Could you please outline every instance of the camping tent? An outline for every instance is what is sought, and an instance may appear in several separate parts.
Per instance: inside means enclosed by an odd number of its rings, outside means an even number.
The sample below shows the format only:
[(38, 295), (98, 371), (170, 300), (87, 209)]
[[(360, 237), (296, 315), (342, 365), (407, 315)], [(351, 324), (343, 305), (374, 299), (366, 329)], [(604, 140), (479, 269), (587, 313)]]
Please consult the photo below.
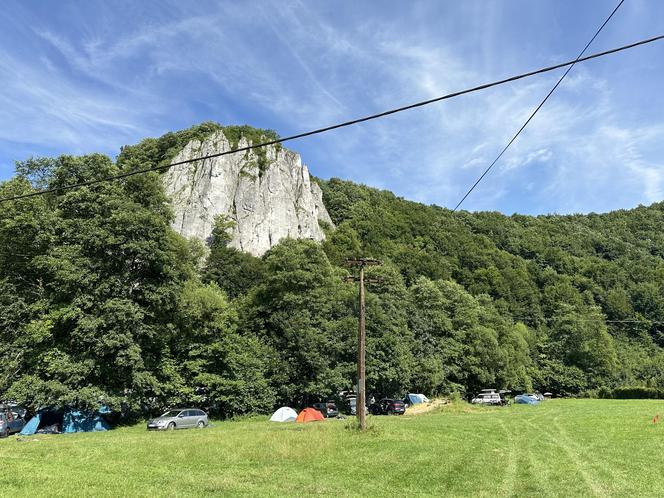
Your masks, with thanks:
[(313, 408), (306, 408), (300, 412), (296, 419), (296, 423), (303, 423), (317, 421), (323, 421), (324, 419), (323, 415), (318, 411)]
[(413, 405), (423, 403), (430, 402), (429, 398), (422, 394), (413, 394), (411, 393), (406, 395), (406, 402), (411, 405)]
[(111, 429), (106, 421), (102, 418), (101, 413), (109, 413), (108, 409), (105, 407), (96, 413), (82, 411), (70, 408), (66, 408), (62, 410), (48, 408), (39, 410), (26, 424), (20, 433), (22, 435), (30, 435), (34, 434), (40, 430), (47, 428), (51, 431), (57, 428), (58, 432), (70, 433), (77, 432), (82, 432), (105, 431)]
[(289, 407), (282, 407), (275, 411), (269, 421), (276, 422), (291, 422), (295, 421), (298, 415), (296, 411)]
[(530, 395), (526, 394), (522, 394), (517, 396), (514, 398), (515, 403), (520, 404), (528, 404), (535, 405), (539, 404), (539, 400), (536, 398)]

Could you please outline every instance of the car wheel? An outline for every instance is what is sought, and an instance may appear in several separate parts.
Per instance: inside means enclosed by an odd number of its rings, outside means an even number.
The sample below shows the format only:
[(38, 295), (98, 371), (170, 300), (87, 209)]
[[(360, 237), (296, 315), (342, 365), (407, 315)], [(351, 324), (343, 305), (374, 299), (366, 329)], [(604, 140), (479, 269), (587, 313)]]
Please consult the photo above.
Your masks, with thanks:
[(388, 409), (387, 415), (389, 416), (394, 415), (394, 412), (391, 408), (389, 411)]
[(175, 428), (176, 427), (174, 422), (170, 422), (167, 427), (167, 430), (174, 430)]
[(197, 428), (201, 429), (205, 427), (205, 425), (204, 420), (203, 422), (202, 420), (197, 423)]

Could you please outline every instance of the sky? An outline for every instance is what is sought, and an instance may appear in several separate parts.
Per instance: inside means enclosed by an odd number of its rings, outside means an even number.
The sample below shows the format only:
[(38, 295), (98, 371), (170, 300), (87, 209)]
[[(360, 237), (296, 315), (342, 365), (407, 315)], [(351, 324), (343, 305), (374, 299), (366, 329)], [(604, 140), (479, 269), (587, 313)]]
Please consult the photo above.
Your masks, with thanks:
[[(609, 0), (357, 1), (122, 1), (67, 1), (5, 0), (0, 11), (0, 180), (11, 178), (15, 162), (32, 157), (101, 152), (115, 158), (122, 146), (208, 121), (273, 129), (284, 136), (400, 106), (575, 58), (618, 2)], [(463, 209), (527, 214), (604, 212), (664, 201), (664, 41), (577, 65), (507, 153), (463, 205)], [(370, 122), (289, 143), (287, 147), (298, 152), (312, 173), (321, 178), (339, 177), (390, 191), (411, 200), (453, 208), (555, 83), (563, 69)], [(627, 0), (588, 50), (592, 53), (664, 33), (664, 3), (657, 0)]]

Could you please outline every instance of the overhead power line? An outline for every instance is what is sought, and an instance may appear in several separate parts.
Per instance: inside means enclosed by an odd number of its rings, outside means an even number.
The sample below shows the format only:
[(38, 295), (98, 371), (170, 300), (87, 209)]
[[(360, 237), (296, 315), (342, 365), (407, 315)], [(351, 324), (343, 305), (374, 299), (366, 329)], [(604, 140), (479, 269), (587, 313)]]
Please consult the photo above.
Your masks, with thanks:
[(511, 316), (510, 318), (514, 321), (541, 322), (552, 322), (556, 321), (569, 322), (593, 322), (611, 324), (628, 324), (651, 325), (664, 324), (664, 321), (651, 320), (646, 318), (639, 320), (635, 319), (613, 320), (597, 318), (570, 317), (566, 316), (560, 317), (540, 317), (536, 318), (532, 317), (517, 317)]
[(465, 200), (473, 191), (490, 171), (530, 122), (565, 78), (577, 62), (580, 62), (583, 55), (623, 3), (626, 0), (620, 0), (617, 5), (576, 58), (575, 61), (570, 64), (567, 69), (532, 113), (521, 127), (493, 161), (480, 176), (457, 204), (452, 211), (455, 212)]
[(566, 62), (543, 68), (448, 94), (438, 97), (359, 118), (306, 132), (231, 150), (207, 155), (196, 158), (175, 162), (165, 165), (135, 170), (120, 174), (87, 181), (4, 198), (0, 198), (0, 203), (33, 197), (50, 193), (59, 192), (121, 179), (141, 174), (166, 170), (176, 166), (208, 159), (247, 151), (298, 139), (373, 120), (412, 109), (497, 86), (536, 75), (548, 72), (578, 63), (594, 59), (655, 42), (664, 39), (664, 34), (633, 43)]

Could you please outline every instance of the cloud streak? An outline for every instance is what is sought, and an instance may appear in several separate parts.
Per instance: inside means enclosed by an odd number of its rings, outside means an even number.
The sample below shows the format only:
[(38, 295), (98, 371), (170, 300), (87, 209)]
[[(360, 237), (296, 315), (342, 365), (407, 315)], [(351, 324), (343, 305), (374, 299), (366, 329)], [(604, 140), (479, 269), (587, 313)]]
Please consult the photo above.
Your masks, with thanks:
[[(565, 4), (535, 10), (528, 2), (487, 6), (484, 2), (405, 5), (389, 2), (382, 13), (363, 5), (345, 4), (346, 9), (295, 1), (274, 3), (266, 0), (249, 9), (242, 4), (202, 2), (193, 7), (183, 3), (132, 4), (127, 12), (92, 3), (89, 12), (65, 1), (64, 12), (77, 22), (64, 26), (18, 7), (4, 12), (13, 23), (36, 26), (29, 39), (21, 39), (22, 32), (0, 34), (1, 122), (15, 125), (0, 127), (0, 177), (7, 176), (11, 160), (38, 153), (117, 152), (121, 145), (209, 119), (272, 128), (285, 135), (432, 97), (564, 59), (575, 53), (598, 14), (592, 9), (574, 11)], [(652, 108), (664, 104), (660, 96), (651, 101), (631, 91), (627, 82), (639, 79), (644, 92), (654, 92), (644, 75), (659, 76), (662, 70), (634, 54), (624, 63), (640, 69), (639, 77), (623, 71), (616, 82), (616, 60), (577, 67), (463, 207), (530, 213), (600, 211), (663, 199), (662, 120)], [(552, 85), (556, 75), (550, 74), (290, 144), (319, 177), (337, 176), (393, 190), (398, 196), (452, 207), (508, 141)], [(650, 26), (644, 16), (653, 17), (635, 7), (625, 9), (623, 30), (632, 25)], [(598, 43), (612, 44), (621, 31), (608, 26)], [(584, 22), (578, 26), (569, 25), (570, 14)], [(76, 29), (85, 20), (87, 30)], [(663, 51), (652, 48), (650, 57)], [(103, 15), (89, 16), (97, 8)]]

